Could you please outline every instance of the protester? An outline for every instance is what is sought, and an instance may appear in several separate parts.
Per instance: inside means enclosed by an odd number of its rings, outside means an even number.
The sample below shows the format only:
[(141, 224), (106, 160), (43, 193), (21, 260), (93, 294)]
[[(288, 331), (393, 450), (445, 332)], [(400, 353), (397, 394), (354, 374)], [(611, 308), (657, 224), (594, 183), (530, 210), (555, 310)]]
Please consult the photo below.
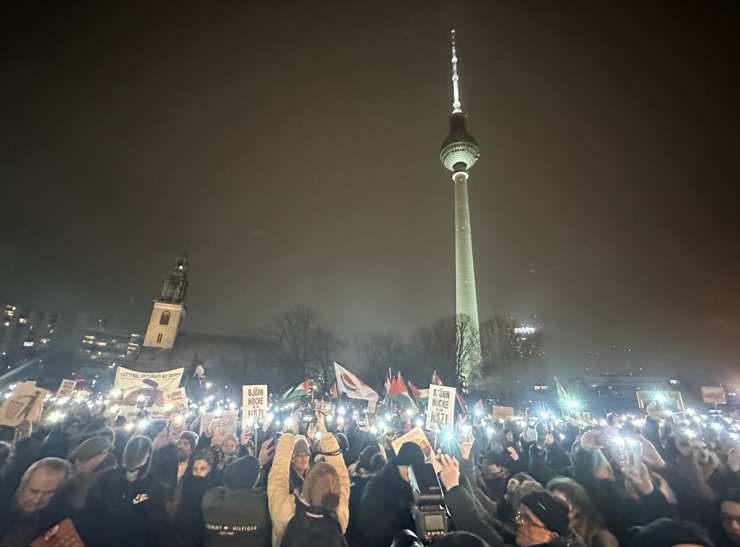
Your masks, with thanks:
[(84, 506), (89, 490), (99, 479), (105, 471), (115, 468), (119, 465), (112, 453), (113, 446), (107, 437), (97, 436), (83, 442), (70, 454), (68, 459), (74, 463), (74, 469), (71, 477), (64, 489), (64, 495), (77, 511)]
[(265, 490), (255, 488), (260, 470), (259, 462), (252, 456), (245, 456), (234, 461), (223, 471), (224, 485), (213, 488), (204, 495), (202, 503), (203, 518), (205, 523), (205, 547), (269, 547), (271, 543), (271, 523)]
[(66, 518), (73, 514), (73, 507), (58, 494), (71, 474), (71, 467), (68, 462), (54, 457), (47, 457), (36, 462), (27, 469), (21, 479), (20, 484), (9, 506), (0, 507), (0, 546), (7, 547), (24, 546)]
[(546, 487), (554, 496), (564, 502), (568, 507), (568, 515), (570, 528), (578, 533), (588, 547), (618, 547), (617, 539), (604, 527), (602, 519), (595, 509), (586, 491), (575, 481), (569, 478), (560, 477), (552, 479)]

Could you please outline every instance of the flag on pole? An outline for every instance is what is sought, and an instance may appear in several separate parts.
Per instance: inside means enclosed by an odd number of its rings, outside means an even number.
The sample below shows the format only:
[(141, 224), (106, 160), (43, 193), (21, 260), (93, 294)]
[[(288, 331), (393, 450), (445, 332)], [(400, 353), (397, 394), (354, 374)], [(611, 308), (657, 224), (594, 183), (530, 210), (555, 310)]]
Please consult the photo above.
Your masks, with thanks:
[(408, 383), (409, 389), (412, 395), (416, 400), (417, 404), (421, 405), (426, 406), (428, 401), (429, 395), (429, 389), (420, 389), (415, 386), (410, 380)]
[(329, 396), (330, 399), (337, 399), (338, 397), (338, 393), (336, 381), (331, 387), (330, 389)]
[(404, 381), (400, 371), (399, 371), (396, 378), (391, 381), (389, 392), (386, 400), (398, 405), (400, 405), (407, 409), (411, 409), (415, 412), (418, 410), (416, 405), (408, 392)]
[(335, 362), (334, 364), (337, 383), (337, 388), (338, 392), (346, 393), (349, 398), (364, 400), (369, 401), (373, 400), (377, 401), (378, 397), (378, 393), (349, 371)]
[(566, 391), (560, 383), (556, 377), (554, 377), (556, 385), (556, 389), (558, 398), (561, 402), (566, 400), (568, 397), (568, 395)]
[(392, 380), (392, 371), (390, 367), (389, 368), (385, 377), (383, 394), (386, 399), (390, 391)]
[(296, 386), (289, 389), (282, 395), (281, 400), (290, 400), (296, 398), (305, 397), (309, 396), (311, 391), (310, 388), (309, 381), (305, 380), (304, 382)]
[(444, 385), (439, 377), (436, 372), (436, 369), (433, 373), (432, 379), (430, 383), (434, 385)]

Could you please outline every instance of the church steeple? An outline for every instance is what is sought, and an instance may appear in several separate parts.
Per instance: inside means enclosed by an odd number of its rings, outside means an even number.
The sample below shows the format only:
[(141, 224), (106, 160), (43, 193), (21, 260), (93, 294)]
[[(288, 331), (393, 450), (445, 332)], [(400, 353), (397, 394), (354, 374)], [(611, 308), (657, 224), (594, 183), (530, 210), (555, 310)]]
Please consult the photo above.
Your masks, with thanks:
[(178, 260), (173, 268), (165, 277), (160, 297), (154, 301), (152, 311), (144, 339), (143, 347), (166, 349), (171, 349), (174, 345), (182, 319), (186, 312), (184, 301), (188, 286), (187, 272), (188, 266), (188, 259), (187, 254), (183, 254)]
[(159, 301), (171, 303), (182, 304), (184, 300), (188, 286), (187, 273), (188, 258), (185, 252), (178, 260), (174, 267), (164, 279), (164, 283)]

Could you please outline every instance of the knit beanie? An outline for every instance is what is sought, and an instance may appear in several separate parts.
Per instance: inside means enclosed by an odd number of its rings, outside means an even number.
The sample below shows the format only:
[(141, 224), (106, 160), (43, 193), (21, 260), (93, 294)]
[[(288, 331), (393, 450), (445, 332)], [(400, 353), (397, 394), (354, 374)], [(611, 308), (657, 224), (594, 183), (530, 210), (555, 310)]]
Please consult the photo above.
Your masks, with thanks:
[(224, 484), (231, 489), (252, 489), (256, 483), (260, 470), (259, 461), (253, 456), (248, 455), (237, 459), (227, 466), (224, 472)]
[(192, 451), (194, 451), (197, 444), (198, 438), (198, 434), (193, 431), (183, 431), (180, 436), (180, 439), (189, 442)]
[(295, 443), (293, 449), (292, 456), (294, 457), (300, 454), (310, 454), (309, 444), (305, 436), (301, 435), (295, 435)]
[(520, 503), (530, 509), (549, 530), (561, 536), (566, 535), (570, 532), (568, 514), (569, 510), (567, 505), (547, 492), (541, 491), (533, 491), (522, 498)]
[(489, 547), (489, 544), (484, 540), (478, 536), (468, 532), (456, 531), (445, 535), (433, 543), (433, 547)]
[(401, 446), (395, 459), (395, 465), (401, 465), (410, 466), (424, 463), (425, 459), (424, 454), (420, 446), (414, 442), (408, 441)]
[(309, 506), (322, 508), (333, 512), (339, 504), (339, 478), (337, 472), (331, 464), (324, 462), (320, 462), (313, 466), (308, 473), (304, 482), (302, 490), (302, 495), (303, 499)]
[(645, 526), (631, 528), (628, 532), (629, 540), (627, 544), (630, 547), (669, 547), (680, 544), (694, 544), (706, 547), (715, 547), (706, 529), (699, 524), (687, 521), (665, 518), (660, 518)]

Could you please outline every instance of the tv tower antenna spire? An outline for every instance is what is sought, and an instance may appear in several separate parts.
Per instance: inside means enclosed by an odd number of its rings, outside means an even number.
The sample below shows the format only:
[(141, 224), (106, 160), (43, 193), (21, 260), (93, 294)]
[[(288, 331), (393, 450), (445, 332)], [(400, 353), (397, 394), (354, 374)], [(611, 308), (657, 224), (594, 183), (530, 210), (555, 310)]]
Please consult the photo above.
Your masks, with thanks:
[(452, 73), (453, 95), (453, 108), (452, 113), (462, 113), (459, 89), (459, 79), (457, 66), (458, 59), (456, 54), (455, 37), (455, 30), (451, 29), (451, 55)]

